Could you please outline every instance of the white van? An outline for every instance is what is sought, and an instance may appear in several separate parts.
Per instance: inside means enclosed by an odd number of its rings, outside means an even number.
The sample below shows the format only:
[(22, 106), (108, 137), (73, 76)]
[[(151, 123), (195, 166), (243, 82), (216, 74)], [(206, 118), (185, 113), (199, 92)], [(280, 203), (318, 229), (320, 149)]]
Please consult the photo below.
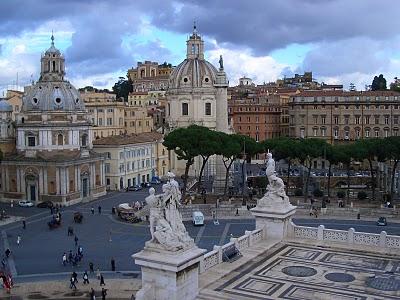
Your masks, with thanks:
[(204, 225), (204, 216), (202, 212), (198, 211), (194, 211), (192, 215), (193, 224), (194, 226), (199, 225)]

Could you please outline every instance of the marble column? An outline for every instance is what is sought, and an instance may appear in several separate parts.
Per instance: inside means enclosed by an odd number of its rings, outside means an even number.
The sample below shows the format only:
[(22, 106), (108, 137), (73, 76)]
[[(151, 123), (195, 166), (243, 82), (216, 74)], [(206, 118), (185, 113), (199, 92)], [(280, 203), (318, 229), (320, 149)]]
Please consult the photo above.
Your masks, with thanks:
[(60, 169), (58, 168), (56, 168), (56, 194), (59, 195), (60, 195), (61, 188), (60, 185)]
[(43, 190), (44, 194), (48, 194), (48, 175), (47, 168), (44, 168), (43, 171), (44, 188)]
[(7, 167), (8, 166), (3, 166), (1, 167), (2, 173), (2, 187), (4, 193), (6, 190), (6, 178), (5, 171)]
[[(17, 192), (21, 192), (21, 173), (19, 168), (17, 166)], [(4, 175), (4, 172), (3, 173)]]
[(65, 179), (66, 191), (65, 189), (66, 194), (68, 194), (70, 189), (69, 184), (69, 168), (67, 167), (63, 170), (65, 170)]
[(39, 195), (44, 194), (44, 177), (43, 179), (44, 175), (43, 169), (42, 166), (39, 170)]

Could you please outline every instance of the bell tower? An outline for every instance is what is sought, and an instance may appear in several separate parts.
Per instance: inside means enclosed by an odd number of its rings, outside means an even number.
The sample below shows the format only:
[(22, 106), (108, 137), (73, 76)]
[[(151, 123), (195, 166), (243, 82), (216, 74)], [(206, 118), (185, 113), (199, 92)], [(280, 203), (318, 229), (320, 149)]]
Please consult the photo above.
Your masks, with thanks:
[(193, 28), (193, 32), (192, 34), (187, 41), (187, 59), (204, 59), (204, 42), (201, 38), (201, 37), (197, 32), (196, 24), (194, 24)]
[(42, 55), (41, 60), (41, 72), (40, 81), (63, 81), (65, 73), (65, 60), (61, 53), (54, 45), (54, 36), (52, 33), (51, 40), (51, 45), (49, 49)]

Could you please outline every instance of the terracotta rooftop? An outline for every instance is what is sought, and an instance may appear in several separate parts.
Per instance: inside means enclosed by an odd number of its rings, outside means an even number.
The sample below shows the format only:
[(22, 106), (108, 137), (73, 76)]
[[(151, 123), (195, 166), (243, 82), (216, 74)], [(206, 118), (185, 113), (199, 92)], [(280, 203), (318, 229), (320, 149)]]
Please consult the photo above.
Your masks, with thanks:
[(346, 97), (357, 96), (400, 96), (400, 92), (390, 91), (391, 90), (383, 91), (347, 91), (335, 90), (337, 91), (331, 90), (316, 90), (312, 91), (303, 91), (300, 93), (294, 96), (295, 97), (304, 97), (331, 96)]
[(158, 141), (156, 140), (160, 140), (164, 137), (161, 133), (155, 132), (147, 132), (149, 133), (144, 133), (129, 135), (116, 135), (98, 139), (93, 141), (93, 145), (99, 145), (110, 146), (114, 145), (116, 146), (120, 145), (137, 144)]

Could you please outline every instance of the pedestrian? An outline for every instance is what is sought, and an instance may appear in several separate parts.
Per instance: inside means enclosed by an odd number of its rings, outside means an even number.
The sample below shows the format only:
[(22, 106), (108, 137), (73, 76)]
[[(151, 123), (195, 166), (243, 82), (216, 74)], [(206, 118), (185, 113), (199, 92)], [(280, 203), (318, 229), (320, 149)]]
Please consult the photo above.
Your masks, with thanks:
[(89, 281), (87, 271), (85, 271), (83, 275), (83, 282), (84, 286), (85, 284), (89, 284)]
[(21, 241), (21, 238), (18, 234), (17, 239), (17, 245), (19, 245)]
[(98, 213), (101, 214), (101, 206), (99, 204), (98, 209)]
[(66, 255), (65, 251), (62, 257), (62, 262), (64, 266), (66, 266), (67, 260), (67, 253)]
[(89, 267), (90, 273), (94, 273), (94, 266), (92, 262), (89, 262)]
[(91, 212), (93, 216), (94, 213), (94, 209), (95, 208), (91, 207)]
[(74, 239), (75, 243), (75, 247), (77, 247), (78, 243), (78, 239), (79, 240), (77, 236), (75, 235)]
[(73, 276), (71, 276), (70, 281), (70, 289), (74, 288), (75, 291), (77, 288), (75, 284), (75, 280)]
[(115, 262), (114, 258), (111, 258), (111, 267), (112, 271), (115, 271)]
[(95, 294), (95, 292), (93, 288), (91, 288), (90, 297), (91, 300), (95, 300), (96, 299)]
[(100, 286), (101, 286), (105, 285), (103, 286), (107, 285), (105, 284), (103, 274), (100, 274)]
[(12, 251), (8, 248), (5, 250), (5, 254), (7, 258), (10, 256), (11, 252)]
[(26, 229), (26, 222), (24, 219), (22, 222), (23, 229)]
[(112, 232), (110, 229), (109, 234), (109, 242), (112, 242)]
[(106, 298), (107, 293), (107, 289), (102, 288), (101, 294), (102, 296), (102, 300), (105, 300)]
[(74, 278), (74, 282), (77, 283), (78, 283), (77, 274), (75, 271), (72, 273), (72, 277)]
[(72, 250), (70, 250), (69, 253), (68, 258), (68, 262), (71, 264), (73, 261), (73, 257)]

